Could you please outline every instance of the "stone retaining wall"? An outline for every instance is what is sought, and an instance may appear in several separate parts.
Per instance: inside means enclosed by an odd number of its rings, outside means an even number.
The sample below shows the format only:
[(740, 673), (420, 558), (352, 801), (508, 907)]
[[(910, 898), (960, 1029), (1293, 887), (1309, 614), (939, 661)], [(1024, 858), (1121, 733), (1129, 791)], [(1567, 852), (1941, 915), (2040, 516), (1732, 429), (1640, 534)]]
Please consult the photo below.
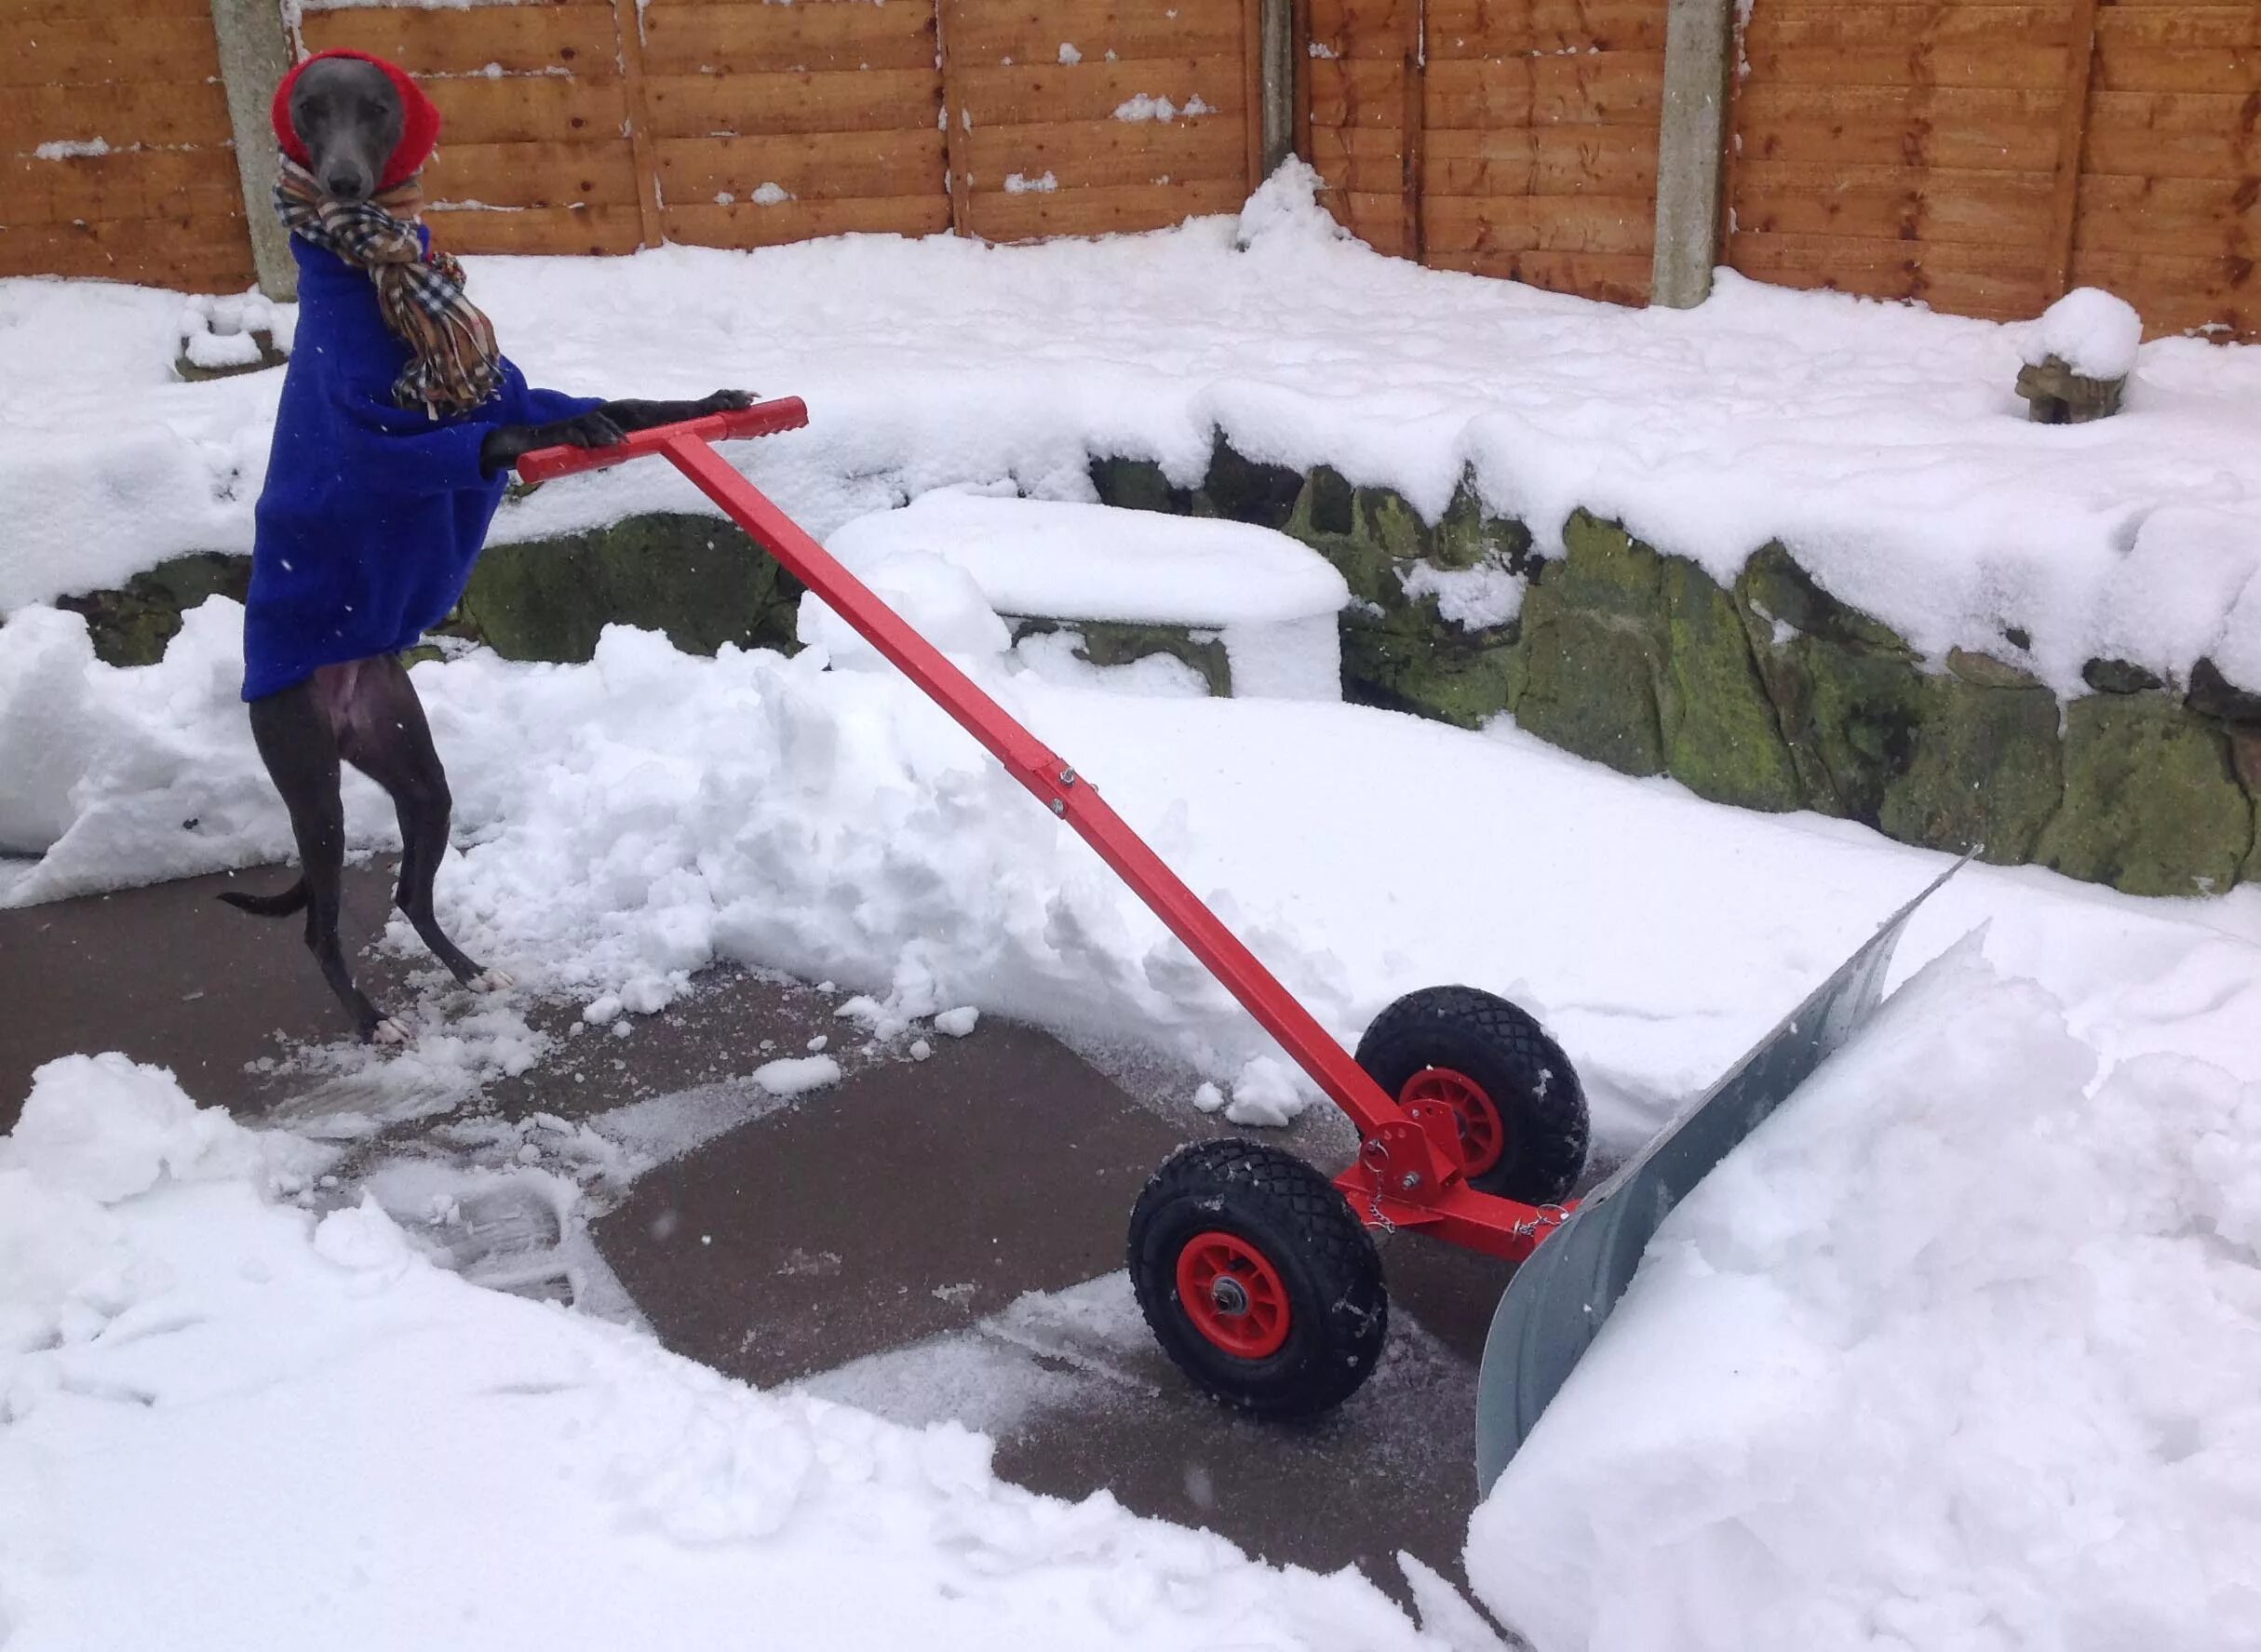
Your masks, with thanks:
[[(1090, 473), (1104, 502), (1132, 508), (1225, 517), (1284, 531), (1324, 554), (1345, 575), (1355, 601), (1342, 621), (1344, 690), (1350, 698), (1474, 726), (1504, 712), (1540, 738), (1631, 774), (1669, 774), (1709, 799), (1766, 812), (1807, 809), (1867, 824), (1902, 841), (2035, 864), (2141, 894), (2200, 895), (2261, 878), (2261, 700), (2202, 664), (2179, 690), (2121, 662), (2092, 662), (2089, 695), (2066, 705), (2015, 662), (2025, 639), (2006, 633), (2000, 657), (1956, 652), (1936, 671), (1889, 628), (1826, 595), (1779, 544), (1756, 553), (1732, 586), (1582, 512), (1566, 525), (1562, 557), (1538, 557), (1525, 524), (1488, 515), (1471, 484), (1433, 524), (1389, 489), (1353, 487), (1326, 466), (1307, 474), (1247, 462), (1220, 440), (1200, 488), (1175, 488), (1152, 463), (1100, 457)], [(702, 516), (654, 515), (558, 541), (491, 547), (449, 628), (517, 659), (586, 660), (606, 622), (657, 628), (684, 649), (711, 653), (722, 642), (792, 650), (799, 586), (730, 524)], [(119, 665), (156, 659), (185, 610), (216, 592), (241, 598), (245, 560), (216, 556), (176, 558), (118, 590), (65, 601), (89, 617), (101, 656)], [(1519, 614), (1473, 629), (1446, 619), (1434, 596), (1407, 596), (1409, 576), (1488, 566), (1528, 581)], [(1109, 636), (1106, 664), (1152, 651), (1137, 638)]]

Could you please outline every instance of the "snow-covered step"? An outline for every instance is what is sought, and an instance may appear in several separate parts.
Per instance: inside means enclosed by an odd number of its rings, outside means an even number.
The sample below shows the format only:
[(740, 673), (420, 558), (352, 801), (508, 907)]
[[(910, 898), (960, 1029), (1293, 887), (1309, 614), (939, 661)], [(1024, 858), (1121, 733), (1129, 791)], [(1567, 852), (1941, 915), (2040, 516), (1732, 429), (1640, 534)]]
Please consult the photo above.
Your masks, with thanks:
[[(1209, 675), (1211, 689), (1244, 697), (1337, 700), (1341, 696), (1338, 615), (1351, 598), (1343, 577), (1319, 554), (1283, 533), (1242, 523), (947, 490), (924, 494), (907, 506), (853, 519), (829, 536), (828, 547), (941, 648), (957, 653), (1002, 654), (1017, 644), (1023, 659), (1040, 659), (1056, 626), (1137, 626), (1180, 634), (1192, 648), (1221, 647), (1225, 670)], [(812, 597), (804, 598), (799, 630), (803, 641), (827, 646), (836, 664), (858, 664), (874, 657), (839, 617)]]

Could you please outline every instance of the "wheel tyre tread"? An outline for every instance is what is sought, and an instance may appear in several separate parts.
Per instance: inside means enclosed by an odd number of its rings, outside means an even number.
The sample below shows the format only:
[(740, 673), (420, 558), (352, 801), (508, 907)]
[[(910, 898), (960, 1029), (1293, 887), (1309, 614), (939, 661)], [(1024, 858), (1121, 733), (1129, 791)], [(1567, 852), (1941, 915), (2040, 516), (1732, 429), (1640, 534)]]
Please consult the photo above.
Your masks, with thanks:
[(1357, 1063), (1394, 1097), (1413, 1073), (1431, 1066), (1451, 1067), (1483, 1086), (1501, 1113), (1507, 1142), (1499, 1162), (1468, 1182), (1474, 1189), (1532, 1203), (1549, 1203), (1568, 1196), (1584, 1167), (1591, 1128), (1583, 1091), (1569, 1059), (1532, 1016), (1503, 998), (1465, 986), (1442, 986), (1416, 990), (1392, 1002), (1369, 1027), (1354, 1053)]
[[(1165, 1351), (1196, 1385), (1226, 1405), (1275, 1417), (1309, 1417), (1332, 1410), (1356, 1390), (1372, 1372), (1386, 1336), (1387, 1302), (1376, 1247), (1338, 1189), (1303, 1161), (1277, 1149), (1238, 1138), (1221, 1138), (1180, 1149), (1155, 1173), (1137, 1200), (1129, 1232), (1129, 1268), (1138, 1306)], [(1237, 1232), (1261, 1249), (1289, 1288), (1291, 1319), (1288, 1341), (1280, 1352), (1259, 1361), (1239, 1362), (1202, 1336), (1176, 1300), (1176, 1256), (1193, 1226), (1161, 1256), (1151, 1255), (1150, 1236), (1188, 1207), (1208, 1213), (1192, 1221)], [(1244, 1221), (1272, 1229), (1271, 1234), (1243, 1233), (1227, 1212), (1230, 1205)]]

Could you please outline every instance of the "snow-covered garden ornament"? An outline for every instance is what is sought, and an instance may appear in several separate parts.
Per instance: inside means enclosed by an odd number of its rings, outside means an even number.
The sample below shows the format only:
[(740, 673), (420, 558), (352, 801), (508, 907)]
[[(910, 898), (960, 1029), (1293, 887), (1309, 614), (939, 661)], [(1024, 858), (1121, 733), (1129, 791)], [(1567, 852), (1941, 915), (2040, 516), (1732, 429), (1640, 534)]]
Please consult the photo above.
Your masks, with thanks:
[(2076, 423), (2107, 417), (2119, 410), (2127, 378), (2132, 373), (2142, 334), (2142, 319), (2130, 304), (2099, 288), (2076, 289), (2050, 307), (2028, 335), (2015, 390), (2028, 401), (2030, 421), (2046, 423)]

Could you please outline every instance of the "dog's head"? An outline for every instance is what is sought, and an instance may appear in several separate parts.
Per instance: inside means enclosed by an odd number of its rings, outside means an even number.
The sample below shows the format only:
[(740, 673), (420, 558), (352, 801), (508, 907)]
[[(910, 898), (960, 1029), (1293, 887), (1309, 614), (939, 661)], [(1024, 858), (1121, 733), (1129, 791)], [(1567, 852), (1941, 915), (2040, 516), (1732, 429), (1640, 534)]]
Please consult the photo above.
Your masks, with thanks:
[(274, 128), (285, 154), (308, 170), (325, 193), (343, 202), (359, 202), (408, 180), (424, 165), (437, 141), (439, 113), (407, 74), (395, 65), (361, 53), (331, 50), (313, 57), (291, 71), (278, 87), (273, 108)]

